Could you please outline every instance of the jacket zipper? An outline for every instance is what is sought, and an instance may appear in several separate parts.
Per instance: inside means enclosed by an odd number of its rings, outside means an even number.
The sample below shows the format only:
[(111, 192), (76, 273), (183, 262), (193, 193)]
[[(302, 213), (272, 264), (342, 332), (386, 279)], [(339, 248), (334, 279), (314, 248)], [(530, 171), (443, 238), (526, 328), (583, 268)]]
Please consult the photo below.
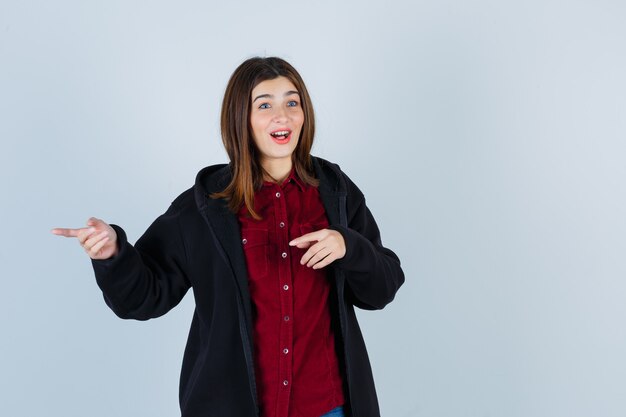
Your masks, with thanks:
[(251, 342), (248, 336), (247, 326), (247, 320), (243, 308), (241, 297), (240, 295), (237, 296), (238, 304), (238, 311), (240, 318), (239, 322), (240, 334), (242, 338), (245, 360), (246, 358), (246, 364), (248, 369), (249, 383), (252, 394), (252, 398), (255, 409), (255, 412), (258, 417), (259, 413), (258, 403), (254, 368), (251, 347)]
[[(345, 339), (346, 341), (346, 315), (344, 298), (345, 278), (343, 271), (335, 268), (337, 289), (339, 318), (343, 341), (344, 361), (346, 368), (346, 379), (348, 390), (348, 398), (351, 398), (350, 387), (351, 387), (350, 380), (350, 362), (348, 358), (348, 354)], [(340, 225), (347, 228), (348, 227), (347, 216), (347, 209), (346, 194), (339, 194), (339, 215)], [(356, 417), (352, 408), (352, 400), (350, 399), (351, 416)]]
[[(252, 355), (251, 342), (248, 336), (247, 325), (247, 321), (243, 307), (243, 301), (240, 292), (237, 290), (237, 303), (239, 318), (239, 329), (242, 340), (245, 360), (248, 373), (249, 383), (256, 416), (259, 416), (259, 411), (256, 384), (254, 367)], [(206, 202), (200, 208), (206, 223), (213, 239), (216, 247), (226, 262), (228, 263), (228, 258), (221, 248), (221, 245), (218, 240), (208, 219), (208, 215), (206, 211)], [(206, 199), (210, 198), (209, 194), (205, 194)]]

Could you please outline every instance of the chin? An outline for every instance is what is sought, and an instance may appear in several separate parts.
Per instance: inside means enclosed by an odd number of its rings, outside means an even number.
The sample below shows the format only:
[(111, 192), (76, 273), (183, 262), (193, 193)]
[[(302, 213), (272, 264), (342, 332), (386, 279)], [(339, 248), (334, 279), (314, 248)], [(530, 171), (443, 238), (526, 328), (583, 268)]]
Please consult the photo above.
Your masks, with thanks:
[(274, 152), (269, 152), (268, 155), (269, 157), (279, 159), (286, 158), (290, 158), (293, 153), (295, 152), (296, 148), (296, 146), (289, 146), (288, 148), (283, 145), (282, 144), (283, 147), (279, 149), (274, 149)]
[(290, 154), (280, 154), (270, 155), (266, 157), (266, 159), (275, 160), (275, 161), (282, 160), (291, 160), (292, 153), (288, 153)]

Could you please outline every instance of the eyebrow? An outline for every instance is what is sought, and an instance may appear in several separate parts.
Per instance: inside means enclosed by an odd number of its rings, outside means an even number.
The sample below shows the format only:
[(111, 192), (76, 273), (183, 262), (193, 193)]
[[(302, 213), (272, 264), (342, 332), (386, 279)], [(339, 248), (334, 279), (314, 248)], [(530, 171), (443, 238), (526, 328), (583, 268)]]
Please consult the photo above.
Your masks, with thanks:
[[(273, 95), (269, 94), (262, 94), (253, 99), (253, 104), (257, 99), (262, 98), (268, 98), (273, 99), (274, 97)], [(291, 91), (287, 91), (284, 95), (284, 97), (286, 97), (294, 94), (299, 95), (299, 92), (294, 90), (289, 90)]]

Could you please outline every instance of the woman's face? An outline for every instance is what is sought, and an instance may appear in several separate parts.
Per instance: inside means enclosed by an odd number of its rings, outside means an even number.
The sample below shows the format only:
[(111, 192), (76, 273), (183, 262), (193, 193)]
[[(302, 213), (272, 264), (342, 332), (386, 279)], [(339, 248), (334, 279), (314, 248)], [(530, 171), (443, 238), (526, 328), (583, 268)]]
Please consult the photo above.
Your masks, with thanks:
[(250, 122), (256, 147), (260, 152), (262, 165), (269, 163), (283, 162), (291, 165), (291, 155), (296, 148), (304, 120), (304, 115), (299, 94), (296, 88), (290, 80), (282, 76), (274, 79), (263, 81), (252, 90), (251, 98), (252, 104), (250, 114)]

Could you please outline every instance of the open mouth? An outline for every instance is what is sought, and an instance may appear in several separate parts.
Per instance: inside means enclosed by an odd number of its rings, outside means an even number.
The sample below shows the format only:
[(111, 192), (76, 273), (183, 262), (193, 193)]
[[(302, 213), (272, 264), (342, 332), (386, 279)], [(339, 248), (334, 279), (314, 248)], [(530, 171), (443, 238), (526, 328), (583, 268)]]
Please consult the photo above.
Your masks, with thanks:
[(289, 130), (280, 130), (270, 133), (271, 136), (279, 141), (283, 141), (287, 139), (291, 134), (291, 131)]
[(270, 132), (270, 136), (274, 139), (274, 142), (279, 143), (287, 143), (291, 137), (291, 130), (286, 129), (284, 130), (277, 130), (271, 133)]

